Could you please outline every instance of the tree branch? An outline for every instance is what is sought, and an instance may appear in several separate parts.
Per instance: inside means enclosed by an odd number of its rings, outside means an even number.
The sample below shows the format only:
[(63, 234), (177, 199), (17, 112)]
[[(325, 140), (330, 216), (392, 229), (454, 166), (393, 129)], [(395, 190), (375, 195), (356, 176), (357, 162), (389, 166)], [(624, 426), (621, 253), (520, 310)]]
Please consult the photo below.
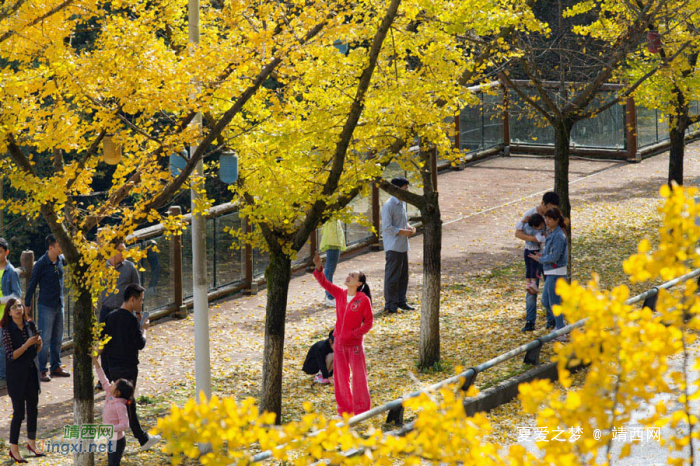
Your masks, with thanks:
[[(346, 153), (356, 126), (364, 108), (365, 95), (370, 85), (372, 76), (374, 72), (383, 43), (396, 16), (401, 0), (392, 0), (374, 37), (370, 48), (368, 64), (361, 74), (353, 102), (335, 148), (331, 170), (322, 190), (323, 197), (328, 197), (336, 191), (344, 166)], [(294, 236), (293, 247), (296, 251), (303, 246), (311, 232), (317, 225), (327, 205), (323, 198), (316, 201), (309, 211), (304, 221)]]
[[(76, 0), (66, 0), (53, 8), (43, 15), (40, 16), (31, 21), (27, 24), (22, 26), (22, 29), (25, 30), (41, 22), (72, 4)], [(0, 35), (0, 43), (1, 43), (13, 36), (17, 32), (10, 30)]]
[(391, 183), (385, 179), (382, 179), (377, 183), (379, 188), (385, 191), (389, 194), (397, 198), (402, 201), (414, 206), (419, 207), (423, 204), (424, 196), (417, 194), (411, 192), (406, 190), (401, 189)]
[(70, 179), (68, 181), (66, 185), (66, 191), (69, 192), (72, 187), (83, 169), (87, 161), (91, 156), (95, 155), (99, 146), (103, 139), (106, 134), (106, 130), (102, 130), (98, 135), (84, 155), (82, 159), (79, 161), (77, 169), (74, 176)]
[(619, 103), (622, 99), (626, 99), (631, 94), (645, 81), (654, 74), (661, 68), (672, 62), (681, 52), (691, 44), (689, 40), (681, 46), (678, 51), (675, 52), (673, 56), (668, 59), (663, 61), (657, 66), (643, 75), (631, 86), (618, 95), (616, 98), (597, 108), (579, 116), (577, 116), (577, 120), (581, 120), (592, 117), (592, 116), (600, 113)]
[[(52, 201), (41, 205), (40, 210), (51, 231), (57, 239), (66, 258), (69, 262), (74, 264), (79, 262), (80, 254), (77, 247), (72, 240), (73, 235), (71, 235), (65, 225), (58, 220), (58, 216), (55, 211), (55, 205)], [(13, 135), (11, 133), (8, 137), (8, 146), (10, 157), (17, 166), (26, 173), (31, 175), (37, 177), (36, 173), (29, 159), (23, 152), (17, 143)]]
[(499, 75), (502, 80), (512, 89), (517, 93), (519, 97), (525, 101), (539, 112), (551, 123), (553, 122), (554, 118), (540, 105), (530, 97), (523, 92), (521, 88), (512, 81), (508, 75), (504, 72)]
[[(223, 132), (230, 122), (242, 109), (281, 62), (281, 58), (275, 57), (263, 68), (250, 86), (241, 94), (202, 140), (179, 175), (167, 185), (141, 209), (144, 213), (162, 206), (182, 187), (194, 170), (196, 165), (219, 135)], [(88, 231), (100, 222), (113, 207), (119, 204), (141, 180), (141, 174), (138, 170), (133, 176), (108, 199), (103, 207), (94, 215), (86, 219), (82, 231)], [(307, 33), (303, 41), (307, 42), (320, 33), (329, 20), (325, 20), (314, 27)], [(192, 111), (182, 121), (180, 127), (184, 130), (195, 115)], [(160, 148), (155, 154), (163, 153)]]

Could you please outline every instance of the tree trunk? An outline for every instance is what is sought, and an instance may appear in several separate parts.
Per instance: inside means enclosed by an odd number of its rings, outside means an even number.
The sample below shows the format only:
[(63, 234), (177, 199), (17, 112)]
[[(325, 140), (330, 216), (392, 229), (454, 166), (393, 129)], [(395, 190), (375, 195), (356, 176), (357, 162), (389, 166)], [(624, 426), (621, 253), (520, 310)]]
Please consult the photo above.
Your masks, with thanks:
[(564, 217), (569, 218), (569, 231), (567, 232), (568, 254), (567, 277), (571, 281), (572, 260), (571, 221), (571, 207), (569, 195), (569, 171), (570, 149), (570, 136), (573, 123), (566, 121), (557, 121), (555, 128), (555, 192), (560, 196), (560, 210)]
[(669, 186), (674, 180), (679, 185), (683, 185), (684, 154), (685, 146), (685, 134), (688, 124), (688, 115), (689, 109), (683, 92), (675, 85), (672, 94), (672, 101), (675, 107), (671, 113), (669, 126), (670, 146), (669, 165), (668, 182)]
[(265, 273), (267, 285), (267, 296), (263, 369), (262, 386), (260, 404), (260, 412), (270, 412), (276, 414), (276, 423), (281, 424), (283, 356), (287, 299), (291, 274), (291, 260), (283, 252), (270, 252), (270, 261)]
[(437, 191), (423, 196), (424, 201), (421, 207), (421, 213), (424, 231), (423, 246), (424, 251), (420, 333), (419, 366), (423, 368), (429, 368), (440, 360), (440, 327), (439, 318), (441, 287), (441, 256), (442, 222), (439, 207)]
[[(74, 423), (77, 425), (94, 424), (94, 390), (90, 352), (92, 344), (92, 328), (94, 316), (90, 292), (82, 288), (80, 284), (89, 282), (79, 270), (74, 270), (75, 284), (78, 292), (76, 301), (74, 303), (74, 316), (75, 322), (73, 339), (74, 343), (73, 368), (74, 414)], [(94, 466), (94, 454), (74, 454), (74, 465), (83, 466)]]
[(564, 121), (557, 121), (555, 128), (555, 184), (554, 189), (560, 198), (560, 210), (565, 217), (570, 217), (571, 208), (569, 194), (569, 171), (570, 149), (570, 138), (572, 123)]

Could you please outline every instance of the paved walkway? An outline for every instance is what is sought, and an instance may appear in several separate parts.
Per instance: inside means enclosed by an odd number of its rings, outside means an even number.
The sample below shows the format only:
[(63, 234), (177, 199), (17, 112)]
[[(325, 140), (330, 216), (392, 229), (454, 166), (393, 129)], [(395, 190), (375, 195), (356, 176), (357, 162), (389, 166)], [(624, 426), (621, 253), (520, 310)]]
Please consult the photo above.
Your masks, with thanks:
[[(467, 274), (483, 271), (519, 259), (522, 245), (513, 235), (513, 224), (526, 209), (539, 203), (542, 192), (553, 187), (553, 160), (536, 157), (513, 156), (491, 158), (474, 163), (462, 171), (447, 172), (439, 177), (442, 214), (445, 223), (443, 237), (443, 275), (446, 284)], [(665, 181), (668, 163), (668, 155), (660, 155), (636, 164), (574, 159), (571, 164), (571, 190), (574, 209), (579, 202), (614, 204), (614, 200), (657, 189)], [(212, 344), (212, 374), (217, 377), (231, 361), (246, 358), (259, 359), (261, 355), (266, 292), (250, 297), (232, 297), (210, 305)], [(141, 356), (138, 394), (152, 394), (168, 392), (171, 382), (194, 379), (193, 322), (189, 319), (185, 321), (169, 320), (156, 326), (149, 333), (149, 341)], [(72, 422), (72, 378), (43, 383), (39, 411), (39, 438), (51, 430)], [(319, 306), (309, 306), (310, 300), (317, 301), (322, 296), (309, 275), (301, 273), (294, 276), (290, 284), (287, 334), (289, 339), (298, 338), (294, 333), (295, 324), (310, 318), (318, 319), (318, 329), (324, 329), (331, 313), (320, 314)], [(336, 274), (341, 277), (349, 271), (361, 268), (370, 278), (377, 308), (383, 307), (382, 284), (384, 256), (382, 251), (355, 256), (340, 263)], [(422, 236), (411, 239), (409, 301), (417, 302), (421, 280)], [(10, 401), (5, 392), (0, 392), (0, 435), (7, 439), (11, 414)], [(690, 146), (686, 164), (686, 179), (691, 180), (700, 176), (697, 146)], [(62, 360), (72, 373), (72, 358), (68, 356)], [(97, 398), (97, 405), (102, 407), (101, 394)]]

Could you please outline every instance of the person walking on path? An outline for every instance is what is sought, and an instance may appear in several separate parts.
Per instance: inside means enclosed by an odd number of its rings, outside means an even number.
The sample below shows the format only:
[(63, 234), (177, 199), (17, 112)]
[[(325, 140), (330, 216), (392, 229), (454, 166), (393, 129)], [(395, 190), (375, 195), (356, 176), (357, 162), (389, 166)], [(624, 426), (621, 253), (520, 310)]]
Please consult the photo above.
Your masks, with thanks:
[[(359, 414), (369, 410), (371, 403), (367, 378), (366, 362), (363, 341), (364, 335), (368, 333), (373, 323), (373, 315), (371, 299), (371, 293), (364, 274), (359, 271), (351, 272), (345, 280), (346, 290), (327, 281), (324, 275), (320, 256), (316, 253), (314, 257), (315, 266), (314, 275), (319, 284), (335, 298), (336, 304), (336, 321), (334, 333), (335, 337), (333, 367), (335, 395), (338, 415), (342, 416), (346, 413), (353, 415)], [(350, 376), (352, 372), (352, 391), (350, 387)]]
[[(107, 268), (113, 267), (118, 273), (115, 291), (104, 289), (100, 297), (100, 305), (99, 323), (104, 322), (108, 314), (121, 306), (124, 300), (124, 292), (127, 286), (131, 284), (140, 285), (139, 275), (134, 263), (124, 258), (122, 253), (126, 248), (125, 243), (120, 243), (117, 252), (114, 256), (107, 260), (106, 265)], [(103, 355), (102, 358), (102, 367), (108, 379), (111, 379), (108, 359)], [(96, 388), (101, 389), (100, 381)]]
[[(8, 259), (9, 253), (9, 244), (4, 238), (0, 238), (0, 304), (6, 304), (12, 298), (21, 299), (22, 295), (20, 277), (17, 271)], [(6, 388), (6, 357), (4, 349), (4, 345), (0, 345), (0, 389)]]
[[(409, 305), (406, 298), (409, 274), (408, 257), (409, 245), (408, 238), (415, 234), (416, 229), (409, 225), (405, 205), (398, 198), (391, 196), (382, 207), (381, 215), (383, 243), (385, 252), (385, 274), (384, 285), (385, 311), (395, 313), (400, 308), (406, 310), (414, 310), (415, 308)], [(408, 190), (409, 186), (408, 179), (401, 177), (391, 179), (392, 184), (401, 189)]]
[[(560, 200), (558, 194), (551, 191), (543, 195), (541, 203), (525, 212), (520, 221), (516, 223), (515, 230), (515, 237), (526, 242), (530, 242), (534, 243), (539, 240), (535, 236), (527, 234), (523, 231), (530, 217), (536, 213), (544, 217), (545, 212), (554, 207), (558, 207)], [(530, 327), (534, 328), (537, 311), (537, 296), (539, 289), (539, 278), (535, 278), (532, 290), (526, 292), (526, 324), (521, 331), (529, 331)], [(547, 328), (553, 328), (556, 323), (548, 318)], [(552, 231), (545, 227), (545, 236)]]
[[(124, 432), (129, 426), (128, 412), (127, 407), (134, 403), (133, 397), (134, 389), (133, 384), (127, 380), (120, 379), (110, 384), (103, 370), (100, 366), (97, 356), (92, 356), (93, 362), (98, 378), (106, 393), (105, 402), (103, 409), (102, 422), (113, 426), (113, 433), (109, 446), (112, 447), (108, 452), (108, 466), (119, 466), (126, 446), (126, 441)], [(115, 442), (114, 446), (111, 442)]]
[(15, 462), (26, 463), (20, 454), (18, 445), (22, 421), (27, 415), (27, 432), (28, 442), (27, 447), (36, 457), (46, 456), (36, 452), (36, 442), (38, 410), (38, 399), (40, 391), (39, 361), (37, 356), (42, 348), (42, 339), (37, 330), (34, 322), (27, 320), (26, 309), (23, 305), (20, 298), (10, 298), (6, 304), (0, 324), (2, 331), (2, 342), (6, 356), (6, 367), (9, 396), (12, 402), (13, 409), (9, 440), (10, 446), (9, 455)]
[[(34, 265), (27, 291), (25, 302), (30, 319), (33, 315), (31, 305), (37, 284), (39, 288), (38, 309), (38, 328), (46, 343), (39, 355), (39, 366), (41, 373), (41, 381), (50, 382), (52, 376), (67, 377), (71, 375), (61, 367), (60, 357), (63, 335), (63, 296), (64, 266), (60, 246), (52, 233), (45, 238), (47, 252), (39, 258)], [(47, 372), (47, 364), (50, 354), (50, 376)]]
[[(561, 298), (556, 292), (556, 282), (561, 278), (566, 279), (568, 260), (567, 222), (557, 207), (547, 210), (544, 217), (548, 227), (552, 232), (547, 236), (543, 253), (534, 253), (529, 256), (543, 264), (545, 279), (542, 296), (542, 304), (547, 312), (547, 318), (555, 321), (557, 331), (565, 326), (563, 314), (554, 315), (551, 307), (561, 304)], [(557, 339), (563, 341), (566, 336), (562, 336)]]
[[(112, 337), (103, 349), (109, 364), (111, 380), (125, 379), (131, 382), (136, 391), (138, 375), (138, 354), (146, 345), (146, 338), (149, 321), (145, 320), (142, 327), (140, 323), (145, 289), (136, 284), (129, 284), (124, 291), (124, 300), (121, 308), (109, 313), (105, 321), (104, 334)], [(131, 403), (127, 408), (129, 420), (129, 424), (134, 435), (139, 442), (143, 451), (150, 448), (160, 440), (160, 436), (150, 436), (141, 428), (136, 409), (136, 403)]]
[[(333, 278), (339, 259), (341, 252), (346, 251), (346, 242), (341, 220), (330, 220), (323, 225), (321, 236), (320, 253), (326, 252), (326, 261), (324, 271), (326, 279), (333, 284)], [(331, 293), (325, 292), (325, 304), (330, 307), (335, 307), (335, 301)]]

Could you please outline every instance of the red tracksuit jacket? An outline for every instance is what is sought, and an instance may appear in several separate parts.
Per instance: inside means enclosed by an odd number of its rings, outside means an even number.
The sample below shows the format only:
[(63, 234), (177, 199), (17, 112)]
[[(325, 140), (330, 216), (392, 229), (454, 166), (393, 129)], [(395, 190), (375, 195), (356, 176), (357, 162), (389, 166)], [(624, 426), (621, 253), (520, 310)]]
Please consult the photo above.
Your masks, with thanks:
[(368, 296), (359, 291), (349, 304), (347, 301), (347, 290), (335, 285), (327, 280), (324, 275), (322, 270), (314, 270), (314, 276), (321, 286), (333, 296), (336, 302), (336, 324), (334, 333), (337, 344), (346, 345), (361, 345), (363, 342), (363, 337), (371, 328), (373, 324), (373, 315), (371, 302)]

